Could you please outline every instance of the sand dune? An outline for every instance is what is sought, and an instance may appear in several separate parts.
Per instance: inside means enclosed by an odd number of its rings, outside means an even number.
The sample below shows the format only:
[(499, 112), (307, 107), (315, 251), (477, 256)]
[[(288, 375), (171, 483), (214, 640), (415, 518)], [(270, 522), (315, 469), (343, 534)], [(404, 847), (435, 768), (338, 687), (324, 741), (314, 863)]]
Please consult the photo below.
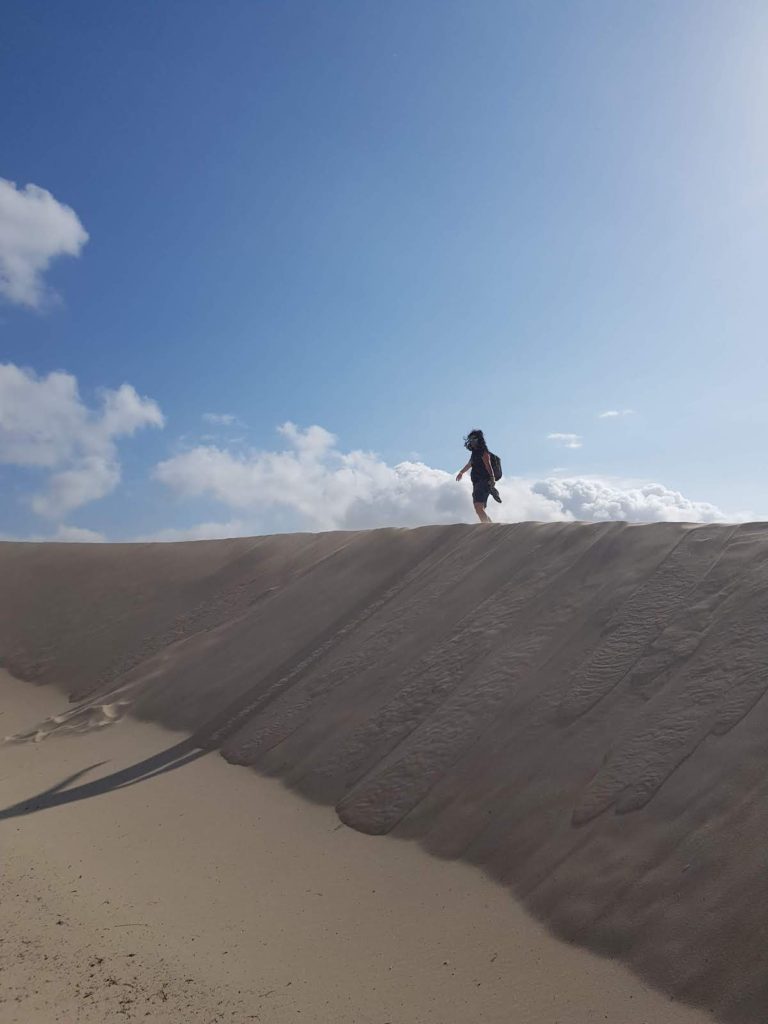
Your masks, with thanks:
[(528, 909), (560, 936), (622, 960), (660, 989), (735, 1022), (764, 1022), (768, 1014), (768, 976), (763, 968), (768, 912), (766, 764), (768, 617), (768, 525), (701, 526), (606, 523), (452, 527), (246, 539), (171, 545), (0, 545), (0, 650), (4, 665), (17, 677), (66, 689), (82, 706), (24, 731), (27, 739), (107, 727), (127, 713), (192, 735), (191, 747), (220, 750), (227, 760), (279, 776), (306, 797), (336, 806), (341, 821), (362, 832), (416, 838), (432, 855), (467, 859), (510, 888)]
[[(183, 752), (185, 737), (149, 724), (125, 720), (116, 730), (96, 729), (65, 742), (26, 743), (0, 749), (0, 800), (17, 808), (0, 821), (0, 1023), (9, 1024), (110, 1024), (134, 1021), (155, 1024), (294, 1024), (303, 1020), (318, 1024), (583, 1024), (607, 1020), (630, 1024), (704, 1024), (706, 1017), (655, 992), (618, 965), (555, 940), (494, 883), (466, 864), (432, 859), (415, 844), (388, 842), (343, 827), (331, 807), (308, 804), (274, 781), (225, 763), (216, 753)], [(48, 712), (50, 693), (10, 680), (0, 672), (3, 721), (12, 729)]]

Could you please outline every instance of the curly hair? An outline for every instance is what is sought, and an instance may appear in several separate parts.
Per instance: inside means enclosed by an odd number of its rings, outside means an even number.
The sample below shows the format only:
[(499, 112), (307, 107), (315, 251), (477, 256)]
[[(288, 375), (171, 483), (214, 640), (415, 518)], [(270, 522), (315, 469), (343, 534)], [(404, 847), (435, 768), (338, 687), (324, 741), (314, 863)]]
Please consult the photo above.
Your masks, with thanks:
[(488, 450), (487, 444), (484, 437), (483, 431), (479, 429), (472, 429), (464, 439), (464, 445), (468, 450), (472, 450), (472, 441), (475, 440), (478, 442), (477, 449), (482, 452)]

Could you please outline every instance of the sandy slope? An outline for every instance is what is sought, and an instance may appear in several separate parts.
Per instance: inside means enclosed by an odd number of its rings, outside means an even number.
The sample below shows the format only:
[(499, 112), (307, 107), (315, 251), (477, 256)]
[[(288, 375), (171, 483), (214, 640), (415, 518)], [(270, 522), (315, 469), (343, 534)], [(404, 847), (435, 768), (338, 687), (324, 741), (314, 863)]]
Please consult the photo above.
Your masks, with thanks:
[(763, 1023), (768, 1015), (768, 978), (763, 963), (768, 924), (768, 781), (766, 777), (768, 614), (768, 525), (690, 527), (674, 523), (640, 527), (608, 523), (435, 528), (139, 546), (0, 545), (0, 655), (18, 676), (57, 684), (88, 701), (67, 718), (45, 724), (41, 733), (86, 731), (131, 712), (173, 728), (192, 731), (195, 744), (284, 779), (308, 798), (335, 805), (342, 821), (363, 832), (411, 836), (439, 857), (464, 857), (501, 881), (558, 934), (624, 960), (674, 997), (713, 1009), (726, 1020)]
[[(182, 1024), (202, 1022), (337, 1022), (341, 1024), (464, 1024), (468, 1021), (529, 1024), (578, 1024), (608, 1020), (625, 1024), (701, 1024), (704, 1014), (671, 1003), (617, 966), (554, 940), (498, 887), (468, 866), (433, 860), (411, 843), (384, 843), (341, 826), (331, 810), (304, 803), (275, 783), (231, 766), (212, 754), (135, 784), (94, 794), (81, 789), (183, 739), (157, 727), (125, 721), (114, 728), (47, 742), (0, 748), (0, 798), (6, 807), (98, 762), (63, 790), (81, 797), (68, 803), (0, 821), (4, 861), (0, 892), (0, 1020), (5, 1024), (41, 1024), (132, 1020)], [(15, 730), (50, 711), (53, 694), (2, 678), (2, 721)]]

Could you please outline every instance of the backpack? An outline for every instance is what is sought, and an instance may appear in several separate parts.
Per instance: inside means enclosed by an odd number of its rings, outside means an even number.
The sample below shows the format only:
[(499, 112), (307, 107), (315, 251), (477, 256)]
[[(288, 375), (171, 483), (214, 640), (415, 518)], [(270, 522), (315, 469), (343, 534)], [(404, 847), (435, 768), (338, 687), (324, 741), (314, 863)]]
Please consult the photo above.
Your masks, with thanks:
[(499, 456), (493, 453), (489, 452), (494, 478), (497, 480), (501, 479), (503, 474), (501, 460)]

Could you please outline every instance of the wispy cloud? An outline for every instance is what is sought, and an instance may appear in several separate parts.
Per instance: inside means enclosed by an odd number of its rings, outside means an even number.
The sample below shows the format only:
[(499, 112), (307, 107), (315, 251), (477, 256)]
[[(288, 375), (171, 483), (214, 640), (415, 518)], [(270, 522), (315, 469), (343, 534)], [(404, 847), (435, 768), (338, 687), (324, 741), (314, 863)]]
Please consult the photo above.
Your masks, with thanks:
[(560, 447), (572, 449), (577, 449), (582, 447), (582, 436), (572, 433), (565, 433), (555, 432), (547, 435), (547, 439), (556, 442)]
[(632, 415), (635, 411), (631, 409), (625, 409), (621, 410), (608, 410), (599, 414), (598, 418), (604, 419), (613, 418), (617, 418)]
[(0, 178), (0, 294), (11, 302), (32, 308), (40, 308), (53, 294), (44, 286), (43, 275), (52, 260), (63, 255), (78, 256), (89, 237), (74, 210), (56, 200), (50, 192), (31, 184), (20, 190), (13, 182)]
[(235, 414), (206, 412), (202, 417), (205, 422), (213, 425), (224, 426), (243, 425)]
[(103, 534), (90, 529), (64, 525), (62, 523), (53, 534), (45, 535), (36, 534), (22, 537), (5, 534), (0, 535), (0, 539), (8, 541), (26, 542), (93, 543), (105, 543), (107, 539)]
[(61, 525), (52, 539), (62, 542), (75, 543), (103, 543), (107, 540), (104, 535), (97, 531), (81, 527)]

